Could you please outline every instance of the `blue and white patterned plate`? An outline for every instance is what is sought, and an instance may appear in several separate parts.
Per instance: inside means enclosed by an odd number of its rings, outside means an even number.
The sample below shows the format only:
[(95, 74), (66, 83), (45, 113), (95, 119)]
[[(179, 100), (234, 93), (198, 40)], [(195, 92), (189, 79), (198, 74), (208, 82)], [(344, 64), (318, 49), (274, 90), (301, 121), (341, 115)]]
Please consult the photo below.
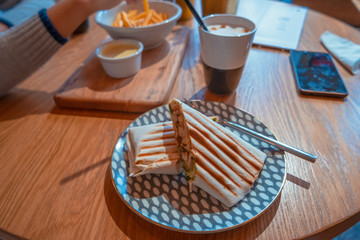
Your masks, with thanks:
[[(194, 186), (192, 192), (188, 192), (188, 186), (183, 175), (159, 175), (151, 174), (135, 177), (128, 177), (128, 169), (129, 165), (126, 152), (127, 151), (125, 143), (128, 129), (124, 131), (116, 144), (112, 157), (111, 167), (114, 186), (122, 199), (128, 207), (141, 217), (157, 225), (177, 231), (193, 233), (208, 233), (228, 230), (246, 223), (254, 219), (269, 207), (279, 195), (285, 181), (285, 155), (276, 148), (262, 141), (234, 129), (226, 127), (246, 141), (268, 154), (264, 166), (249, 193), (238, 203), (231, 208), (227, 207), (201, 189)], [(275, 138), (273, 134), (264, 124), (248, 113), (223, 103), (199, 101), (188, 101), (189, 105), (207, 115), (216, 115), (222, 118), (250, 128), (270, 137)], [(145, 113), (134, 121), (129, 127), (138, 126), (162, 122), (171, 121), (168, 106), (164, 105)]]

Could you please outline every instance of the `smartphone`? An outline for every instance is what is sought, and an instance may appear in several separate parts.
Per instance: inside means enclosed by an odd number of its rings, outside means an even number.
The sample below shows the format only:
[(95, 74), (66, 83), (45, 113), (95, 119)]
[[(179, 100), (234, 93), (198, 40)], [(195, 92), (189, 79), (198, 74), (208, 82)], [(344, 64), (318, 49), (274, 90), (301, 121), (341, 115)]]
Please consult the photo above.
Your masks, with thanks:
[(290, 58), (293, 71), (296, 81), (296, 85), (299, 93), (309, 95), (315, 95), (333, 97), (339, 97), (343, 98), (347, 96), (348, 92), (342, 79), (332, 59), (330, 54), (326, 53), (314, 52), (300, 51), (290, 50)]

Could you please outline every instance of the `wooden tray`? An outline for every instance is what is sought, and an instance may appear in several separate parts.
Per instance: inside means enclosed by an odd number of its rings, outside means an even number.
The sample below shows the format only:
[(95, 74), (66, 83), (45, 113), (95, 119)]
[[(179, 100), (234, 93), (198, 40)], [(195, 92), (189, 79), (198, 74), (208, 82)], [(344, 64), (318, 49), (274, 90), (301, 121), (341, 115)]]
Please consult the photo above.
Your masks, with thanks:
[(55, 103), (60, 107), (91, 109), (116, 111), (135, 112), (144, 112), (156, 107), (164, 104), (168, 100), (168, 96), (172, 88), (182, 61), (186, 45), (189, 28), (184, 26), (175, 26), (173, 30), (162, 45), (154, 49), (143, 52), (141, 70), (135, 75), (131, 77), (119, 79), (115, 79), (108, 76), (104, 71), (94, 51), (74, 73), (69, 78), (54, 96)]

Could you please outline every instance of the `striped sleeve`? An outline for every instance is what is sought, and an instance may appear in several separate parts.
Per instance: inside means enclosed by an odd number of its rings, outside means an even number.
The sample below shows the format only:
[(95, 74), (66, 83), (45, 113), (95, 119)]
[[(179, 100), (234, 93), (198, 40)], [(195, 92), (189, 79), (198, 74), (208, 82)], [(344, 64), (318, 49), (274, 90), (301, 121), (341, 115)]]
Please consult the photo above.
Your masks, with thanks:
[(61, 47), (66, 41), (56, 30), (52, 25), (46, 14), (46, 11), (42, 10), (37, 14), (21, 24), (14, 27), (7, 31), (0, 34), (0, 95), (2, 95), (28, 77), (49, 60)]

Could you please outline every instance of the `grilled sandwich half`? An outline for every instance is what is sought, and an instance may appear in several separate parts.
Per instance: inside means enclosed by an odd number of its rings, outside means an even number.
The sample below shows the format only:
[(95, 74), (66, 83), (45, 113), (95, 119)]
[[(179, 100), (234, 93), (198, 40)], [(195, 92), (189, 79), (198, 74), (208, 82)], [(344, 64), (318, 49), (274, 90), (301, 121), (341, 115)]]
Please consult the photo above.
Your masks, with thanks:
[(146, 174), (176, 174), (180, 173), (179, 156), (175, 139), (175, 133), (171, 122), (162, 123), (130, 128), (129, 129), (126, 142), (129, 162), (129, 176), (133, 176), (133, 177)]
[(227, 129), (196, 110), (174, 98), (169, 104), (170, 113), (175, 132), (175, 137), (180, 159), (180, 163), (185, 173), (186, 180), (191, 184), (199, 187), (229, 207), (240, 201), (248, 193), (259, 174), (264, 164), (266, 158), (266, 154), (243, 140)]

